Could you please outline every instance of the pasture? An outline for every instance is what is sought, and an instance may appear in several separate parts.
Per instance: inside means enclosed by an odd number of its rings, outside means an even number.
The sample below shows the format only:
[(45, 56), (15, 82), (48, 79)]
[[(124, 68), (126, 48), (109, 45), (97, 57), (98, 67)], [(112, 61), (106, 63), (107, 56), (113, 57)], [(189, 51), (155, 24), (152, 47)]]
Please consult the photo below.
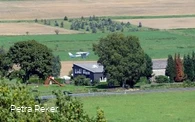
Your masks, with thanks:
[[(46, 45), (53, 50), (54, 55), (59, 55), (62, 61), (73, 61), (78, 60), (82, 61), (91, 60), (97, 60), (98, 58), (96, 54), (95, 56), (92, 50), (92, 44), (97, 42), (100, 38), (104, 37), (109, 33), (99, 33), (95, 34), (89, 33), (87, 34), (72, 34), (50, 35), (34, 35), (22, 36), (24, 35), (18, 36), (1, 36), (0, 41), (0, 46), (3, 46), (5, 50), (8, 50), (10, 46), (12, 46), (15, 42), (19, 41), (28, 40), (35, 40)], [(141, 45), (145, 52), (151, 56), (153, 58), (166, 58), (170, 54), (174, 55), (176, 53), (180, 53), (181, 55), (185, 54), (190, 53), (195, 49), (194, 37), (193, 33), (194, 29), (180, 29), (176, 30), (166, 30), (168, 31), (158, 30), (139, 31), (133, 32), (124, 32), (125, 35), (134, 35), (139, 37)], [(78, 58), (73, 59), (68, 56), (68, 52), (74, 53), (78, 51), (89, 51), (90, 55), (85, 59)]]
[(179, 0), (175, 1), (165, 0), (130, 0), (132, 1), (124, 0), (105, 0), (98, 0), (94, 1), (84, 0), (54, 0), (56, 1), (50, 0), (27, 0), (29, 1), (21, 0), (17, 1), (17, 0), (10, 1), (6, 0), (1, 0), (0, 5), (0, 13), (1, 11), (0, 18), (2, 20), (14, 20), (29, 19), (34, 20), (35, 18), (40, 19), (59, 18), (63, 18), (64, 16), (73, 17), (89, 16), (93, 15), (102, 16), (137, 16), (150, 15), (154, 16), (161, 15), (175, 15), (194, 14), (195, 9), (194, 4), (195, 6), (195, 1), (193, 0)]
[(195, 92), (193, 91), (187, 91), (183, 92), (177, 92), (155, 93), (146, 93), (134, 94), (120, 95), (106, 96), (90, 97), (86, 97), (80, 98), (84, 105), (84, 110), (89, 114), (93, 116), (94, 116), (96, 112), (96, 108), (99, 107), (103, 109), (105, 114), (105, 116), (108, 120), (108, 122), (131, 122), (129, 121), (138, 122), (191, 122), (195, 121), (194, 115), (195, 113), (194, 109), (195, 109), (194, 103), (195, 101), (195, 96), (194, 98)]

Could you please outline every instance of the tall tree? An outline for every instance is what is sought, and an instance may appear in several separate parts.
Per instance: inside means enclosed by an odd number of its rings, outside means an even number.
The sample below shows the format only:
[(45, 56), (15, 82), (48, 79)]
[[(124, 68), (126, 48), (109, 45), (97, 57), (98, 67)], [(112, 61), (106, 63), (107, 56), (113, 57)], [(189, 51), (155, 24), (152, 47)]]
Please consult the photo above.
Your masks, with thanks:
[(122, 86), (125, 86), (125, 84), (129, 84), (132, 88), (137, 81), (143, 73), (146, 67), (145, 55), (143, 50), (140, 45), (139, 40), (137, 37), (133, 36), (124, 36), (123, 34), (119, 33), (113, 33), (115, 34), (111, 34), (104, 38), (100, 39), (98, 44), (93, 44), (93, 49), (95, 53), (99, 56), (98, 62), (102, 64), (104, 67), (106, 77), (107, 75), (108, 80), (108, 84), (113, 85), (118, 83)]
[(187, 79), (191, 80), (192, 81), (193, 81), (194, 75), (194, 70), (193, 61), (189, 54), (186, 56), (188, 57), (184, 56), (184, 72), (187, 77)]
[(193, 68), (194, 72), (193, 81), (195, 81), (195, 52), (193, 50), (192, 54), (192, 58)]
[(20, 68), (19, 73), (18, 71), (18, 75), (25, 83), (29, 78), (30, 76), (35, 74), (39, 76), (39, 78), (45, 79), (47, 76), (52, 74), (52, 65), (53, 67), (52, 61), (54, 57), (51, 50), (44, 45), (33, 40), (31, 41), (24, 41), (15, 43), (9, 50), (8, 52), (8, 56), (14, 64), (18, 65)]
[(173, 82), (176, 74), (175, 70), (176, 72), (175, 67), (175, 63), (172, 56), (170, 55), (168, 55), (167, 64), (165, 74), (167, 76), (169, 76), (171, 82), (172, 81)]
[(184, 80), (184, 76), (183, 65), (182, 61), (180, 57), (180, 54), (176, 55), (175, 53), (175, 60), (176, 74), (175, 81), (178, 82), (180, 82)]
[(55, 56), (53, 59), (52, 73), (52, 76), (57, 77), (60, 75), (61, 65), (59, 56)]
[(152, 77), (153, 70), (152, 65), (153, 65), (151, 57), (147, 54), (145, 54), (146, 66), (146, 68), (143, 75), (144, 76), (148, 79)]

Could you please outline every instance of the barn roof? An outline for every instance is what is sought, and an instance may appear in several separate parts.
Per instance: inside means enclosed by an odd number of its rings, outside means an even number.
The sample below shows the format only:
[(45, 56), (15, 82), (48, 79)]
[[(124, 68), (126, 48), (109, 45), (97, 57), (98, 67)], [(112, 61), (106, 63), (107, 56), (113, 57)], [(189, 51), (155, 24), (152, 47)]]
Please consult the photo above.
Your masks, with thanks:
[(167, 60), (165, 59), (154, 59), (152, 60), (153, 64), (153, 68), (154, 70), (157, 69), (165, 69), (167, 65)]
[(103, 66), (97, 63), (92, 63), (86, 62), (88, 63), (76, 63), (72, 64), (75, 65), (85, 69), (92, 72), (97, 73), (101, 72), (102, 74), (103, 70)]

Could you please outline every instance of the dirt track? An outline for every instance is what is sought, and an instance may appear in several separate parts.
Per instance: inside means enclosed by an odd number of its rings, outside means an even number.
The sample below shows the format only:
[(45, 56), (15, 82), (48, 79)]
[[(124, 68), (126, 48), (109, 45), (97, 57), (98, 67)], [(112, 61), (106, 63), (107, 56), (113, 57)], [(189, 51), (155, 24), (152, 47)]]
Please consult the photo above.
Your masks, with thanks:
[(48, 18), (63, 18), (65, 15), (69, 17), (76, 17), (96, 15), (97, 16), (101, 15), (102, 16), (116, 16), (129, 15), (133, 16), (138, 15), (172, 15), (191, 14), (195, 14), (195, 0), (54, 0), (56, 1), (50, 0), (33, 0), (31, 1), (1, 1), (0, 4), (0, 19), (4, 20), (11, 19), (15, 19), (19, 20), (23, 19)]

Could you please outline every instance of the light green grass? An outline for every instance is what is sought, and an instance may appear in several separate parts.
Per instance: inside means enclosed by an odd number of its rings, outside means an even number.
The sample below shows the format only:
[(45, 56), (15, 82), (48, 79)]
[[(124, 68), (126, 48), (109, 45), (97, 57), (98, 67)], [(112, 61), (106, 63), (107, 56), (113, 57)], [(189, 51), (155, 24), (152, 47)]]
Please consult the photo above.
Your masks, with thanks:
[(88, 90), (92, 90), (92, 88), (90, 87), (84, 86), (80, 86), (68, 85), (64, 84), (64, 86), (59, 86), (55, 84), (53, 85), (46, 86), (41, 84), (42, 85), (28, 85), (27, 87), (33, 90), (38, 90), (40, 96), (45, 95), (52, 95), (52, 91), (59, 90), (63, 92), (63, 91), (67, 91), (73, 93), (82, 93), (90, 91)]
[(84, 110), (89, 114), (93, 116), (94, 116), (96, 112), (96, 108), (99, 107), (103, 109), (105, 113), (105, 115), (108, 120), (108, 122), (158, 122), (194, 122), (195, 120), (194, 113), (195, 115), (195, 96), (194, 98), (195, 94), (194, 90), (189, 92), (178, 92), (156, 93), (134, 94), (122, 95), (112, 96), (90, 97), (86, 97), (80, 98), (81, 100), (84, 104)]
[[(93, 34), (89, 33), (91, 34), (79, 34), (57, 35), (39, 35), (17, 36), (0, 36), (0, 46), (3, 46), (5, 50), (8, 50), (10, 46), (12, 46), (15, 42), (27, 40), (31, 40), (33, 39), (41, 43), (46, 45), (53, 50), (53, 53), (60, 56), (61, 60), (96, 60), (99, 58), (93, 53), (92, 46), (93, 43), (97, 43), (99, 39), (108, 35), (108, 33), (101, 33)], [(134, 35), (139, 37), (141, 45), (145, 52), (151, 56), (153, 58), (167, 58), (168, 54), (174, 55), (174, 53), (180, 53), (182, 57), (184, 53), (185, 54), (190, 53), (195, 49), (195, 42), (194, 38), (195, 38), (193, 34), (195, 29), (180, 29), (182, 30), (176, 29), (178, 30), (165, 30), (157, 31), (159, 30), (154, 31), (150, 30), (146, 31), (128, 32), (123, 33), (126, 35)], [(85, 59), (77, 58), (73, 59), (68, 56), (68, 52), (74, 53), (78, 51), (89, 51), (90, 55)]]

